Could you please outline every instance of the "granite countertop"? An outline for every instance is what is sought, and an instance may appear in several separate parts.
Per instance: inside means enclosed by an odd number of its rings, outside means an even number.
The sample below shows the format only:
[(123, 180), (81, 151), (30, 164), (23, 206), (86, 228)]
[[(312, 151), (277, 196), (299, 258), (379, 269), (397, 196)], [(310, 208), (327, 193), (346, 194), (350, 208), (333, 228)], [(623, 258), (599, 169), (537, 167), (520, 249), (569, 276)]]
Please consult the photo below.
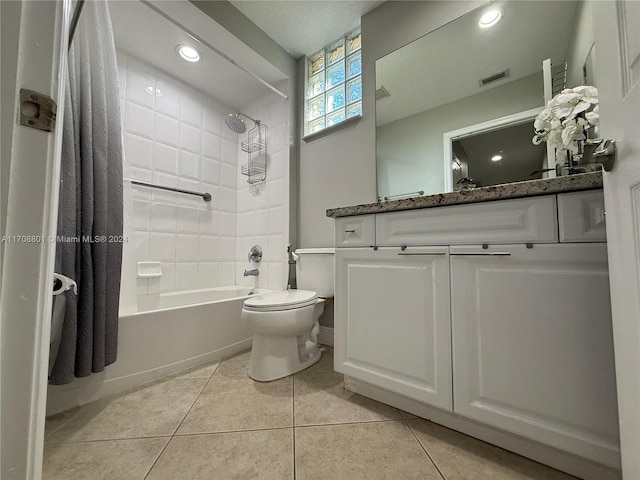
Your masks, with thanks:
[(452, 205), (541, 195), (602, 188), (602, 172), (593, 172), (546, 179), (541, 179), (476, 188), (475, 189), (416, 197), (330, 209), (326, 210), (326, 216), (331, 218), (380, 213)]

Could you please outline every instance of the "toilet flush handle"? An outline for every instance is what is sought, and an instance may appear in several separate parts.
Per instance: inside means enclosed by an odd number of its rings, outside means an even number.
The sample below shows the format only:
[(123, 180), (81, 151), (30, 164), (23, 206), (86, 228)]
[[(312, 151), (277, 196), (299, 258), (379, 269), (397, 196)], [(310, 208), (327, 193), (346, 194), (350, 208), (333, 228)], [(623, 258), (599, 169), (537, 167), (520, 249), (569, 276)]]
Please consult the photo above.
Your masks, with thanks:
[(287, 247), (287, 252), (290, 256), (288, 264), (294, 264), (298, 261), (300, 257), (292, 249), (292, 245), (290, 242)]

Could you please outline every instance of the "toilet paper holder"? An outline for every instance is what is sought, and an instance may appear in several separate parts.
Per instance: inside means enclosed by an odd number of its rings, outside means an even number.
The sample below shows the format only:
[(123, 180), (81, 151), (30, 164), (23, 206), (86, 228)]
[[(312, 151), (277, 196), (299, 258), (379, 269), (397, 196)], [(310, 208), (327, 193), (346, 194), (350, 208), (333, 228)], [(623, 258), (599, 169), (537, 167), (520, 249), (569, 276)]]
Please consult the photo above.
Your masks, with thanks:
[(73, 288), (74, 295), (78, 295), (78, 288), (76, 282), (70, 278), (60, 274), (54, 272), (53, 277), (53, 295), (55, 296), (65, 292)]

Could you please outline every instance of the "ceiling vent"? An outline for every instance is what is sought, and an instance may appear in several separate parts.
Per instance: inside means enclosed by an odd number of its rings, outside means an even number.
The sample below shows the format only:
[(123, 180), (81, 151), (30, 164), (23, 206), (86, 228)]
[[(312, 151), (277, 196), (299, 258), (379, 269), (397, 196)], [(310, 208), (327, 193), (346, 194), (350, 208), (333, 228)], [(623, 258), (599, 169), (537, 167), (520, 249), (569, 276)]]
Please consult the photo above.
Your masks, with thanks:
[(484, 78), (479, 81), (480, 87), (483, 87), (489, 84), (502, 79), (509, 77), (509, 69), (507, 69), (503, 71)]
[(382, 86), (375, 91), (375, 96), (376, 100), (379, 100), (390, 96), (390, 94), (386, 89), (385, 87), (381, 85)]

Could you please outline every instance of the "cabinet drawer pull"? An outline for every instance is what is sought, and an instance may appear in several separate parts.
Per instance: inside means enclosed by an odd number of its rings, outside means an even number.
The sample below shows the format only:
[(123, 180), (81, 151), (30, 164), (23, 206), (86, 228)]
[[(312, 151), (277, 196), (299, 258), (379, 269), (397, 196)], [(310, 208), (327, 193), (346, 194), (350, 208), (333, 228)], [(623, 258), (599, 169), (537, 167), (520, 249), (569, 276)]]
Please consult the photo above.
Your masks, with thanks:
[(357, 231), (354, 229), (350, 230), (346, 230), (343, 232), (348, 233), (354, 233)]
[(468, 252), (463, 253), (451, 253), (452, 256), (509, 256), (512, 254), (509, 252)]
[(446, 255), (446, 252), (428, 252), (419, 253), (421, 252), (412, 253), (406, 252), (408, 253), (402, 252), (398, 252), (397, 255), (404, 256), (441, 256)]

